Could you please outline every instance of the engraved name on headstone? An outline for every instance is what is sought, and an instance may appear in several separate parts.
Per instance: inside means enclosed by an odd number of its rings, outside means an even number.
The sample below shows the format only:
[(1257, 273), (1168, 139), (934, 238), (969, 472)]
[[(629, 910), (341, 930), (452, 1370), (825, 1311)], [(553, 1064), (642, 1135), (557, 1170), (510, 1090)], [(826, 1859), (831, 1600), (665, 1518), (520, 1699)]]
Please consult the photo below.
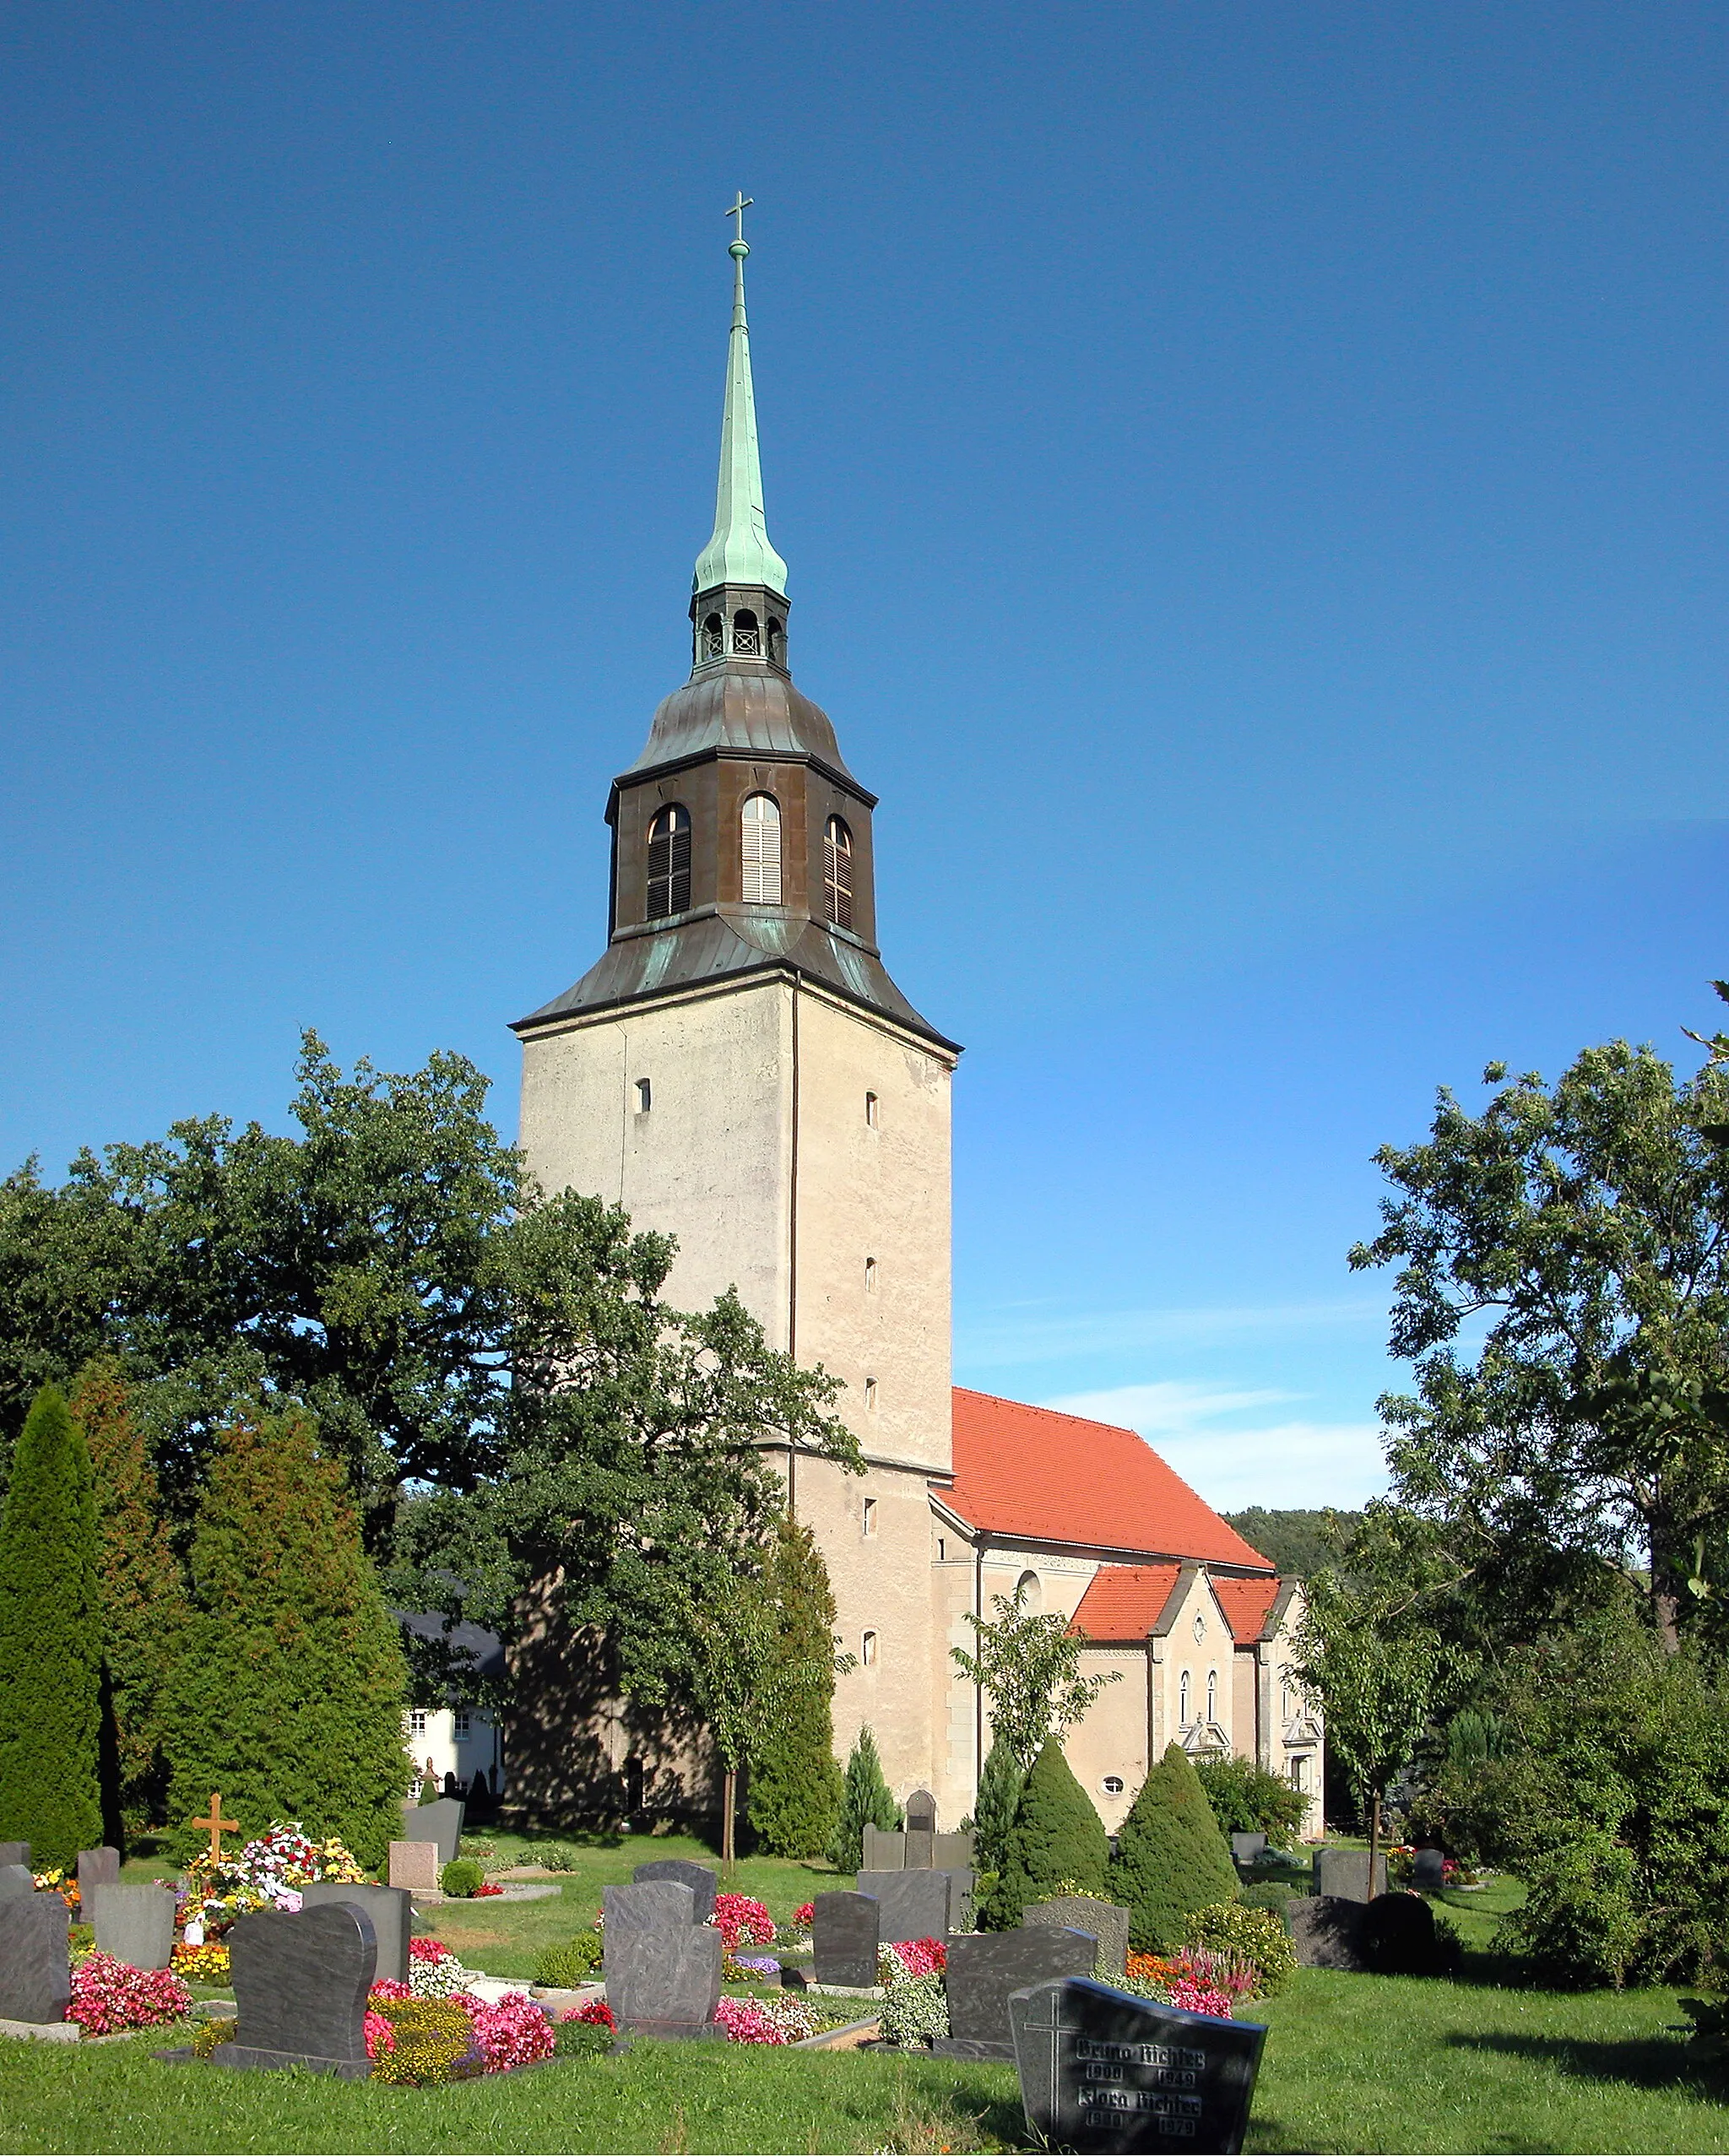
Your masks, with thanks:
[(310, 1884), (301, 1889), (302, 1910), (339, 1903), (349, 1903), (364, 1910), (372, 1926), (377, 1951), (374, 1981), (388, 1979), (399, 1982), (409, 1981), (409, 1940), (411, 1935), (412, 1901), (409, 1891), (398, 1886), (324, 1882)]
[(1035, 2144), (1081, 2151), (1219, 2152), (1219, 2156), (1236, 2156), (1243, 2147), (1266, 2032), (1263, 2026), (1200, 2015), (1147, 2002), (1084, 1979), (1040, 1984), (1014, 1994), (1008, 2008), (1025, 2115)]
[(684, 1859), (656, 1860), (637, 1866), (632, 1873), (633, 1883), (642, 1884), (666, 1879), (691, 1888), (695, 1901), (694, 1921), (706, 1924), (713, 1915), (718, 1883), (718, 1875), (710, 1868)]
[(813, 1975), (816, 1984), (863, 1990), (876, 1985), (881, 1908), (875, 1897), (868, 1893), (834, 1891), (816, 1896), (813, 1902)]
[(1053, 1925), (1092, 1934), (1098, 1940), (1099, 1960), (1110, 1975), (1120, 1977), (1125, 1975), (1131, 1914), (1127, 1908), (1088, 1896), (1065, 1896), (1053, 1899), (1023, 1909), (1024, 1925)]
[(930, 1870), (862, 1872), (858, 1876), (858, 1891), (875, 1896), (881, 1905), (881, 1938), (885, 1944), (927, 1937), (943, 1938), (949, 1930), (951, 1882), (947, 1873)]
[(30, 1894), (0, 1899), (0, 2019), (34, 2023), (62, 2023), (69, 2000), (69, 1911), (58, 1893)]
[(1044, 1924), (995, 1934), (962, 1935), (949, 1942), (946, 1975), (950, 2034), (933, 2048), (944, 2056), (962, 2058), (1008, 2060), (1014, 2057), (1009, 2015), (1010, 1996), (1030, 1985), (1060, 1978), (1091, 1975), (1098, 1949), (1092, 1934)]
[(377, 1970), (376, 1938), (369, 1918), (354, 1904), (340, 1903), (291, 1911), (255, 1911), (237, 1920), (227, 1937), (237, 2010), (236, 2040), (211, 2053), (211, 2062), (233, 2070), (276, 2069), (298, 2065), (350, 2079), (366, 2078), (370, 2071), (364, 2036), (365, 2003)]
[(94, 1926), (96, 1947), (122, 1962), (143, 1970), (162, 1970), (171, 1966), (175, 1936), (176, 1896), (172, 1888), (163, 1882), (98, 1884), (81, 1897), (81, 1915)]

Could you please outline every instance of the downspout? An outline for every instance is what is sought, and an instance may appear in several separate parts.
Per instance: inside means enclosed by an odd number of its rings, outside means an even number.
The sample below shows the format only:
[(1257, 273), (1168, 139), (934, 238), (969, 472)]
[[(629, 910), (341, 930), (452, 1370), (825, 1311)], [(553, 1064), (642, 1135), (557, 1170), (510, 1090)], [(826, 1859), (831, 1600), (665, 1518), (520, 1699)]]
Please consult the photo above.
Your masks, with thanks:
[[(800, 980), (794, 972), (792, 981), (790, 1101), (788, 1353), (789, 1360), (797, 1361), (797, 1335), (799, 1150), (800, 1103)], [(796, 1521), (796, 1445), (789, 1444), (788, 1496), (789, 1518)]]
[[(975, 1812), (984, 1763), (983, 1728), (983, 1687), (975, 1678)], [(982, 1532), (975, 1547), (974, 1616), (982, 1622), (982, 1565), (986, 1537)], [(974, 1649), (978, 1650), (979, 1644), (978, 1633), (975, 1629)]]

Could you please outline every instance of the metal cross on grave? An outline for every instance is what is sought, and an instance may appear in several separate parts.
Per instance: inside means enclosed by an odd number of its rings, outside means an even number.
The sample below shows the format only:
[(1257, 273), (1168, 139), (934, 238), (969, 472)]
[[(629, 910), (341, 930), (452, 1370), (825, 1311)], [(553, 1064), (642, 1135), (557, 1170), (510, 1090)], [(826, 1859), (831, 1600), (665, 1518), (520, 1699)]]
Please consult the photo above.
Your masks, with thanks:
[(210, 1810), (209, 1817), (191, 1819), (188, 1823), (195, 1828), (209, 1829), (210, 1834), (210, 1855), (214, 1861), (220, 1862), (222, 1855), (220, 1838), (224, 1832), (237, 1833), (241, 1831), (239, 1823), (222, 1817), (220, 1793), (213, 1790), (210, 1801)]

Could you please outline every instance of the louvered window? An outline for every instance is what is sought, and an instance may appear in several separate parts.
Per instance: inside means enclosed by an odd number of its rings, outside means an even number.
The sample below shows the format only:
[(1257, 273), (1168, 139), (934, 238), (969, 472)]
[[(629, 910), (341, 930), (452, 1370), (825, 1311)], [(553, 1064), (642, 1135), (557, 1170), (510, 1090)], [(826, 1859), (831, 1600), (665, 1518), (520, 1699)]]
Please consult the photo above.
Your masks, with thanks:
[(851, 836), (846, 825), (839, 817), (831, 817), (827, 825), (824, 842), (824, 869), (826, 915), (829, 921), (849, 930), (853, 925), (853, 867)]
[(756, 793), (746, 798), (742, 810), (742, 899), (745, 903), (778, 906), (782, 902), (781, 814), (772, 796)]
[(691, 818), (681, 806), (675, 804), (659, 810), (649, 827), (646, 918), (650, 920), (665, 918), (688, 911), (691, 901)]

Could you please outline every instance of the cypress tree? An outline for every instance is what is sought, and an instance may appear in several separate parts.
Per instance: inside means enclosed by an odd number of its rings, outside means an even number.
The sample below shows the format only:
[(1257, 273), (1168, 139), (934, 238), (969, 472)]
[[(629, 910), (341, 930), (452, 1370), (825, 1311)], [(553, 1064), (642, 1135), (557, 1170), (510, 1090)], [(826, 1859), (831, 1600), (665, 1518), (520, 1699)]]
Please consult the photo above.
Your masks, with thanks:
[(988, 1913), (991, 1892), (1007, 1861), (1008, 1845), (1024, 1779), (1015, 1757), (1005, 1742), (998, 1736), (987, 1756), (979, 1780), (973, 1823), (974, 1839), (974, 1862), (982, 1886), (981, 1901)]
[(778, 1610), (782, 1666), (809, 1667), (811, 1675), (794, 1686), (773, 1734), (751, 1754), (748, 1812), (752, 1828), (769, 1851), (787, 1858), (812, 1858), (824, 1854), (834, 1839), (841, 1809), (842, 1777), (833, 1755), (832, 1714), (835, 1603), (825, 1563), (810, 1530), (783, 1516), (766, 1568), (765, 1587)]
[(296, 1410), (225, 1432), (203, 1495), (192, 1543), (192, 1567), (198, 1606), (187, 1630), (186, 1651), (169, 1688), (170, 1817), (182, 1852), (189, 1855), (198, 1838), (186, 1824), (219, 1789), (225, 1807), (247, 1835), (260, 1833), (274, 1817), (300, 1819), (313, 1837), (339, 1835), (364, 1864), (382, 1863), (389, 1838), (400, 1833), (400, 1801), (411, 1780), (402, 1725), (408, 1676), (395, 1623), (386, 1606), (338, 1465), (318, 1453), (308, 1417)]
[(1067, 1763), (1060, 1743), (1053, 1737), (1044, 1743), (1022, 1788), (996, 1887), (987, 1903), (988, 1929), (1011, 1929), (1020, 1924), (1023, 1907), (1051, 1893), (1067, 1881), (1087, 1893), (1103, 1893), (1108, 1861), (1108, 1844), (1102, 1819)]
[(82, 1849), (96, 1845), (101, 1831), (99, 1770), (101, 1654), (95, 1506), (89, 1449), (59, 1389), (51, 1384), (36, 1395), (16, 1449), (0, 1531), (0, 1838), (26, 1840), (35, 1865), (70, 1866)]
[(132, 1410), (130, 1390), (115, 1362), (95, 1361), (81, 1372), (68, 1403), (89, 1449), (94, 1487), (103, 1665), (103, 1802), (105, 1834), (116, 1844), (161, 1814), (167, 1794), (160, 1723), (160, 1695), (182, 1650), (189, 1608), (182, 1572), (161, 1507), (159, 1487)]
[(838, 1820), (830, 1855), (837, 1871), (855, 1874), (862, 1866), (863, 1831), (866, 1824), (890, 1832), (899, 1824), (900, 1813), (884, 1778), (873, 1734), (868, 1725), (862, 1727), (848, 1759), (844, 1779)]
[(1228, 1845), (1190, 1758), (1174, 1741), (1146, 1780), (1118, 1836), (1118, 1850), (1109, 1874), (1112, 1893), (1131, 1913), (1131, 1942), (1138, 1950), (1168, 1952), (1180, 1945), (1188, 1917), (1199, 1909), (1238, 1899), (1240, 1888)]

